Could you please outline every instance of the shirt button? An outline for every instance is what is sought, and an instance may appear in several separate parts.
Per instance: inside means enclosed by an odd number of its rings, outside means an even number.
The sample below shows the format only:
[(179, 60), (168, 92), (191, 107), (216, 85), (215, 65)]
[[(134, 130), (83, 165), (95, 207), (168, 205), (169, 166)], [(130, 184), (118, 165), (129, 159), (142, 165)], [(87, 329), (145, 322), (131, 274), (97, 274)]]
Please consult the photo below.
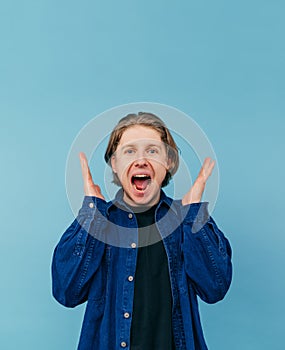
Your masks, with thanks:
[(121, 347), (125, 348), (127, 346), (126, 342), (121, 342), (120, 346), (121, 344)]
[(136, 243), (131, 243), (131, 247), (134, 248), (136, 248)]
[(128, 279), (128, 281), (132, 282), (134, 278), (132, 277), (134, 276), (129, 276)]
[(89, 207), (92, 208), (94, 208), (94, 203), (89, 203)]
[(130, 315), (127, 311), (125, 314), (124, 312), (124, 318), (126, 318), (126, 319), (130, 317)]
[(131, 213), (128, 214), (129, 219), (132, 219), (133, 218), (133, 214)]

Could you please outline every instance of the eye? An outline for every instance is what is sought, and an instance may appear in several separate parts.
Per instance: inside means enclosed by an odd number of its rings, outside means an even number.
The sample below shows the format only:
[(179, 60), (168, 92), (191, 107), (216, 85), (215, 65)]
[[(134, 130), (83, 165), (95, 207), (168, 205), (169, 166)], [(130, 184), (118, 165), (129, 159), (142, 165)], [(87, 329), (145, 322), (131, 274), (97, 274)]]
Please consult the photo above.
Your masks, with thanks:
[(130, 155), (134, 153), (134, 150), (132, 149), (126, 149), (124, 153)]
[(158, 154), (158, 150), (155, 148), (152, 148), (148, 149), (147, 153), (151, 155), (153, 155)]

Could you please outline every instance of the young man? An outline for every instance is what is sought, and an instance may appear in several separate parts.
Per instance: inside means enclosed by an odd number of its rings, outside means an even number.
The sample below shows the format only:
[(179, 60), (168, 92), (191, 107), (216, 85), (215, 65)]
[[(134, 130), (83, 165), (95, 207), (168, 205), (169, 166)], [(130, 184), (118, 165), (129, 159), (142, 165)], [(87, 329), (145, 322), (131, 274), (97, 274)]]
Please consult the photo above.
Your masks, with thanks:
[(214, 303), (224, 298), (229, 287), (232, 275), (231, 250), (229, 243), (207, 212), (207, 202), (200, 202), (207, 181), (214, 167), (214, 161), (207, 157), (193, 185), (181, 200), (174, 200), (166, 196), (161, 187), (166, 186), (177, 170), (179, 161), (177, 147), (167, 127), (157, 116), (149, 113), (129, 114), (121, 119), (112, 132), (105, 155), (105, 161), (112, 167), (115, 183), (121, 187), (114, 200), (106, 203), (98, 185), (94, 184), (85, 155), (81, 152), (80, 156), (84, 185), (85, 197), (78, 216), (63, 235), (55, 250), (52, 263), (53, 295), (62, 304), (68, 307), (73, 307), (87, 301), (86, 309), (78, 349), (83, 350), (113, 350), (117, 349), (146, 350), (202, 350), (207, 349), (202, 330), (199, 316), (197, 296), (207, 303)]

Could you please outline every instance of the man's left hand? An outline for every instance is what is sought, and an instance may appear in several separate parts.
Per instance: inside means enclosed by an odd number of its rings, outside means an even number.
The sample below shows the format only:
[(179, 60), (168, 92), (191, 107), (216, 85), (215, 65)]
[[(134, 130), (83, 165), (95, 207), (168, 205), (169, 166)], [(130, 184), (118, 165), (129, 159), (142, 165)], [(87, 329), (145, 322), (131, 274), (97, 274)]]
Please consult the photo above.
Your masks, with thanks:
[(215, 161), (208, 157), (204, 160), (204, 162), (196, 179), (193, 185), (190, 189), (185, 195), (182, 199), (182, 203), (183, 205), (187, 205), (193, 203), (199, 203), (201, 200), (206, 184), (207, 181), (211, 174), (215, 164)]

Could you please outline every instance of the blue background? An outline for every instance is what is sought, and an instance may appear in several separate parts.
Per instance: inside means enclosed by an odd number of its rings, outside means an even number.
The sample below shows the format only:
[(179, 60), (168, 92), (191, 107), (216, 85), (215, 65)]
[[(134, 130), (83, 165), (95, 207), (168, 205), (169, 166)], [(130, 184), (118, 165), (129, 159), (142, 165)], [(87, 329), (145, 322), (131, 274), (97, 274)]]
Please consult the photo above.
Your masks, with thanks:
[[(206, 337), (210, 350), (242, 350), (284, 349), (284, 293), (285, 289), (284, 266), (284, 135), (284, 61), (285, 57), (284, 24), (284, 1), (221, 1), (129, 1), (56, 1), (52, 0), (24, 1), (11, 0), (2, 4), (0, 15), (1, 51), (0, 59), (1, 175), (1, 284), (0, 349), (24, 349), (59, 350), (76, 348), (85, 306), (67, 310), (55, 302), (51, 295), (50, 265), (53, 248), (73, 217), (65, 192), (65, 163), (72, 142), (79, 130), (94, 116), (116, 105), (139, 101), (152, 101), (173, 106), (190, 115), (207, 134), (212, 143), (219, 161), (220, 179), (220, 192), (213, 216), (232, 243), (234, 254), (234, 278), (230, 291), (224, 301), (214, 305), (201, 304), (201, 313)], [(100, 183), (100, 164), (94, 178)]]

